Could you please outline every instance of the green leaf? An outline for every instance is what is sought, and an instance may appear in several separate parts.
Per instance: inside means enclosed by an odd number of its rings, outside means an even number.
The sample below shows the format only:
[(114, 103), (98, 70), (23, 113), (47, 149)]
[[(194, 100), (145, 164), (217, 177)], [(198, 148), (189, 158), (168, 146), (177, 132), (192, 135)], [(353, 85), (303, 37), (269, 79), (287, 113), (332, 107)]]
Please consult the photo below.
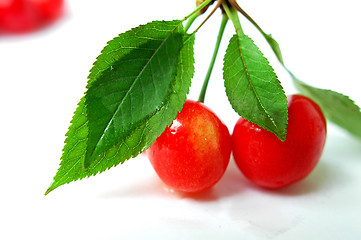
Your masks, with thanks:
[(276, 56), (279, 61), (282, 65), (284, 64), (282, 55), (280, 47), (278, 43), (271, 35), (272, 34), (265, 34), (262, 30), (262, 33), (265, 38), (269, 44)]
[(66, 136), (67, 136), (60, 165), (52, 183), (45, 194), (47, 194), (61, 185), (100, 173), (129, 159), (136, 156), (143, 151), (148, 148), (173, 120), (182, 108), (191, 83), (191, 79), (194, 73), (194, 61), (193, 54), (194, 36), (186, 34), (182, 39), (183, 45), (178, 56), (176, 67), (176, 75), (172, 82), (171, 89), (168, 97), (162, 106), (149, 119), (132, 130), (130, 134), (102, 153), (86, 168), (83, 167), (85, 157), (89, 138), (89, 124), (85, 102), (84, 96), (78, 105)]
[(90, 74), (87, 88), (86, 99), (89, 132), (85, 167), (89, 166), (96, 157), (126, 137), (133, 131), (152, 117), (168, 100), (177, 70), (177, 60), (183, 41), (184, 32), (181, 20), (173, 21), (156, 21), (138, 27), (126, 32), (109, 42), (95, 62)]
[(346, 130), (353, 135), (361, 139), (361, 116), (360, 107), (355, 104), (349, 97), (344, 95), (340, 93), (329, 90), (317, 88), (310, 86), (303, 82), (299, 80), (292, 74), (291, 75), (294, 81), (295, 85), (300, 92), (305, 95), (312, 99), (319, 104), (325, 115), (328, 119)]
[(250, 38), (245, 35), (234, 35), (231, 39), (224, 58), (224, 76), (226, 92), (229, 100), (234, 110), (241, 116), (247, 120), (254, 123), (267, 130), (273, 133), (280, 139), (284, 141), (286, 137), (288, 116), (287, 105), (287, 99), (282, 87), (267, 59), (263, 55), (262, 53)]

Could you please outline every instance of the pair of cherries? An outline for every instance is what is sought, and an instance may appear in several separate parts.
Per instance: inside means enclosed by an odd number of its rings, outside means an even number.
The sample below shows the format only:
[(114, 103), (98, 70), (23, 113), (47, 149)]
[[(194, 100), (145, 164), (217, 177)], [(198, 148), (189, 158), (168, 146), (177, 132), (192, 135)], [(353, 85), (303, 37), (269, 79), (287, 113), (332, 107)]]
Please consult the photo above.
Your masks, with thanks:
[[(231, 136), (227, 128), (212, 111), (199, 102), (187, 100), (182, 110), (174, 121), (156, 141), (147, 152), (154, 169), (165, 184), (176, 190), (187, 192), (198, 192), (209, 188), (218, 182), (223, 175), (228, 165), (232, 151), (236, 163), (245, 176), (253, 182), (261, 186), (269, 188), (281, 188), (305, 178), (315, 167), (322, 153), (326, 137), (326, 121), (319, 107), (311, 99), (298, 95), (289, 96), (288, 102), (289, 120), (286, 140), (282, 142), (273, 134), (242, 118), (237, 123)], [(64, 7), (64, 0), (0, 0), (0, 33), (21, 33), (34, 31), (53, 22), (62, 15)]]
[(32, 32), (52, 23), (56, 20), (62, 15), (64, 7), (64, 0), (0, 0), (0, 33), (21, 33)]
[(246, 120), (241, 117), (236, 124), (231, 136), (228, 129), (212, 111), (203, 104), (195, 101), (187, 100), (182, 110), (174, 121), (147, 151), (148, 156), (154, 169), (163, 182), (174, 190), (185, 192), (200, 192), (213, 186), (221, 179), (229, 163), (231, 151), (238, 167), (249, 180), (262, 187), (276, 189), (290, 185), (303, 179), (310, 174), (320, 159), (326, 141), (326, 120), (319, 106), (309, 98), (299, 95), (288, 96), (288, 123), (286, 140), (282, 142), (273, 134)]

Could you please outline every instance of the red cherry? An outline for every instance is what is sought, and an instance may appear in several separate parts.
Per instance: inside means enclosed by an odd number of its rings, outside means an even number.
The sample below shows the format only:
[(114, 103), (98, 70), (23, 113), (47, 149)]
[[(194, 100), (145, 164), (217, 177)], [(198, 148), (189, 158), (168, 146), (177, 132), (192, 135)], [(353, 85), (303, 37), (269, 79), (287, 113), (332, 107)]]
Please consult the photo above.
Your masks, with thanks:
[(231, 150), (231, 138), (228, 129), (212, 111), (203, 104), (195, 101), (187, 100), (182, 110), (174, 121), (147, 151), (147, 154), (154, 169), (163, 182), (170, 187), (176, 190), (184, 192), (199, 192), (209, 188), (216, 184), (224, 174), (229, 162)]
[(288, 108), (289, 116), (287, 131), (287, 136), (284, 142), (280, 141), (275, 135), (244, 119), (240, 118), (236, 124), (232, 136), (232, 143), (234, 159), (239, 168), (249, 180), (263, 187), (276, 189), (292, 184), (306, 177), (314, 168), (318, 162), (322, 153), (325, 144), (326, 136), (326, 120), (319, 106), (309, 98), (299, 95), (288, 96)]
[(26, 1), (20, 0), (0, 0), (0, 31), (11, 32), (25, 32), (30, 31), (36, 28), (38, 24), (38, 17)]
[(31, 32), (59, 18), (63, 12), (64, 4), (64, 0), (0, 0), (0, 32), (17, 33)]
[(57, 19), (63, 14), (64, 6), (64, 1), (62, 0), (28, 0), (31, 5), (33, 6), (34, 10), (42, 20), (42, 21), (47, 23), (53, 21)]

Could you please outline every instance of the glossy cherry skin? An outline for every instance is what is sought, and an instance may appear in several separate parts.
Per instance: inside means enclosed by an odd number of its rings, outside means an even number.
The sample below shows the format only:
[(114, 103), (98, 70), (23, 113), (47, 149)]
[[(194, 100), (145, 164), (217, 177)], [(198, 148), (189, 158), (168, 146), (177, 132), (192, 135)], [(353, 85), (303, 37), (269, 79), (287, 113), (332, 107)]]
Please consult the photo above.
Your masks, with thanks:
[(0, 0), (0, 32), (11, 33), (21, 33), (34, 31), (58, 19), (62, 15), (64, 7), (64, 0)]
[(162, 181), (172, 189), (183, 192), (199, 192), (209, 188), (216, 184), (222, 177), (228, 165), (231, 152), (231, 137), (227, 128), (213, 112), (202, 103), (190, 100), (187, 100), (182, 110), (173, 122), (148, 150), (147, 154), (154, 169)]
[(299, 95), (293, 95), (288, 97), (288, 108), (289, 116), (286, 141), (282, 142), (275, 135), (244, 119), (240, 118), (236, 124), (232, 136), (232, 140), (233, 156), (238, 167), (249, 180), (263, 187), (274, 189), (285, 187), (306, 177), (314, 169), (320, 158), (325, 144), (326, 136), (326, 120), (319, 106), (309, 98)]

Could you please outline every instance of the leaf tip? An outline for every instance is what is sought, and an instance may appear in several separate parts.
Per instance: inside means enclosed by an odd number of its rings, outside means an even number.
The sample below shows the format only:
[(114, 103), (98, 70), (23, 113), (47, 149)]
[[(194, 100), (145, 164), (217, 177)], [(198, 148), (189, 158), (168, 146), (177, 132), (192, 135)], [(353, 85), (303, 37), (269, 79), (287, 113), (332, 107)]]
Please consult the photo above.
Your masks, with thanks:
[(53, 180), (48, 188), (44, 194), (46, 196), (55, 189), (56, 189), (56, 186), (54, 186), (55, 181)]
[(281, 134), (283, 135), (276, 135), (278, 138), (279, 139), (283, 142), (285, 142), (287, 133), (287, 129), (284, 133)]

